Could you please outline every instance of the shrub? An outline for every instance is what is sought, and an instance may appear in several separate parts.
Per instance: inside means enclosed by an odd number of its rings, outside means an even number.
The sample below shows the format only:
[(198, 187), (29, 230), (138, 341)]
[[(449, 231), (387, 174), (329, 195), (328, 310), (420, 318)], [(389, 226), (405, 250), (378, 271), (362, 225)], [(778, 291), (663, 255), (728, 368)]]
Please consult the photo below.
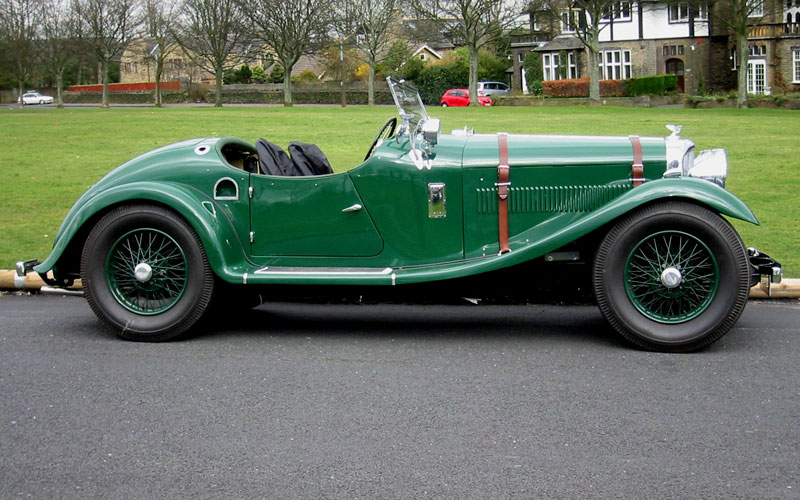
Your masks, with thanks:
[[(580, 79), (552, 80), (542, 82), (543, 94), (550, 97), (589, 97), (589, 78), (582, 78)], [(620, 80), (600, 80), (600, 94), (604, 97), (618, 97), (624, 95), (623, 90), (624, 81)]]
[(457, 60), (453, 62), (444, 62), (429, 65), (424, 68), (415, 82), (424, 103), (434, 105), (438, 104), (441, 97), (445, 91), (451, 88), (466, 88), (468, 84), (468, 65), (463, 61)]
[(526, 82), (530, 93), (537, 95), (542, 95), (543, 92), (542, 87), (543, 73), (541, 55), (535, 52), (531, 51), (526, 54), (522, 65), (526, 73)]
[(624, 95), (628, 96), (649, 95), (664, 95), (669, 91), (677, 88), (678, 83), (678, 79), (677, 75), (654, 75), (625, 80), (624, 91)]
[(301, 83), (311, 83), (317, 81), (317, 75), (313, 72), (309, 70), (303, 70), (297, 77), (297, 81)]

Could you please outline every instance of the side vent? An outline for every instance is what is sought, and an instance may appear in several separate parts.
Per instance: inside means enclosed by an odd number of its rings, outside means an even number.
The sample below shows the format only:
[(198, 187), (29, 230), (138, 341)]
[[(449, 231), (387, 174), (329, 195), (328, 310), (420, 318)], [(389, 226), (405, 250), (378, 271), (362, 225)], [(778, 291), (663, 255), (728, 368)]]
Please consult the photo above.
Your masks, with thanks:
[[(528, 213), (565, 213), (593, 211), (623, 194), (631, 189), (630, 185), (621, 184), (617, 185), (589, 186), (561, 186), (527, 187), (512, 186), (509, 191), (509, 213), (523, 214)], [(477, 189), (477, 207), (478, 215), (489, 215), (497, 213), (497, 191), (495, 187)]]
[(225, 177), (220, 179), (215, 183), (214, 190), (214, 200), (238, 200), (239, 194), (238, 184), (230, 177)]

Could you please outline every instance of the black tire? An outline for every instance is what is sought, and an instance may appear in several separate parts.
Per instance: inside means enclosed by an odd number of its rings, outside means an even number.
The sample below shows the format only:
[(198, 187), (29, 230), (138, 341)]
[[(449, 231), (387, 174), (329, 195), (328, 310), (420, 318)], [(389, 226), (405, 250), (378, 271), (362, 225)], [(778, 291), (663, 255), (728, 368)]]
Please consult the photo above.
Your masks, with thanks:
[(626, 215), (613, 226), (598, 247), (593, 268), (593, 284), (596, 299), (601, 312), (615, 330), (628, 340), (645, 349), (668, 352), (686, 352), (700, 349), (718, 340), (735, 324), (745, 307), (749, 291), (749, 266), (744, 245), (733, 227), (720, 215), (698, 205), (675, 201), (650, 205)]
[[(154, 205), (138, 204), (118, 207), (101, 218), (91, 231), (84, 247), (81, 260), (81, 275), (85, 297), (97, 317), (124, 339), (138, 341), (165, 341), (175, 338), (190, 329), (203, 315), (211, 301), (214, 289), (214, 276), (199, 238), (188, 223), (169, 209)], [(134, 268), (140, 268), (140, 277), (135, 277)]]

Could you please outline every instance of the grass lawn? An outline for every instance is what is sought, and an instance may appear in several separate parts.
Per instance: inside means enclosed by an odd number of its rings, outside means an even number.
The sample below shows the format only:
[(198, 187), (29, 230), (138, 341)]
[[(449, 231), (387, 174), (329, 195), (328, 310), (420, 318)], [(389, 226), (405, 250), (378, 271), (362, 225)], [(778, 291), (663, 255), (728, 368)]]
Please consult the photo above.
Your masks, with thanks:
[[(196, 108), (74, 109), (34, 108), (0, 110), (0, 167), (2, 171), (0, 193), (0, 269), (11, 269), (16, 260), (47, 257), (57, 228), (71, 205), (86, 189), (118, 164), (156, 147), (187, 138), (232, 135), (253, 142), (261, 136), (284, 147), (293, 139), (319, 144), (337, 172), (359, 165), (371, 140), (385, 120), (396, 114), (393, 107), (326, 107)], [(800, 218), (800, 169), (798, 139), (800, 135), (800, 112), (758, 109), (748, 110), (630, 109), (625, 108), (500, 108), (431, 109), (432, 114), (442, 119), (443, 132), (468, 125), (478, 132), (506, 131), (514, 133), (666, 136), (665, 123), (684, 124), (683, 136), (693, 139), (699, 149), (722, 147), (728, 150), (730, 166), (728, 189), (745, 201), (762, 221), (760, 227), (734, 221), (747, 246), (757, 246), (783, 263), (787, 277), (800, 277), (800, 257), (797, 225)]]

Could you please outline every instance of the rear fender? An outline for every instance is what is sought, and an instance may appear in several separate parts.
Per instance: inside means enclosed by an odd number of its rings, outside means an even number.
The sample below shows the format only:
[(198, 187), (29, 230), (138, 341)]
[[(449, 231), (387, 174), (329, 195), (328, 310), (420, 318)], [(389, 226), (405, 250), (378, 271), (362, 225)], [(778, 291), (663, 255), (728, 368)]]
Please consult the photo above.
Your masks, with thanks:
[[(183, 217), (195, 231), (203, 244), (209, 263), (218, 276), (227, 281), (240, 282), (245, 264), (245, 257), (241, 243), (232, 223), (221, 208), (210, 198), (200, 191), (182, 184), (161, 182), (157, 183), (145, 182), (137, 182), (108, 189), (86, 200), (81, 199), (69, 212), (59, 231), (59, 235), (49, 256), (33, 269), (42, 275), (58, 266), (77, 270), (77, 263), (60, 263), (61, 257), (80, 255), (80, 251), (65, 253), (78, 234), (88, 234), (89, 228), (84, 233), (82, 229), (88, 223), (98, 218), (113, 207), (122, 204), (137, 202), (153, 202), (170, 208)], [(75, 240), (74, 244), (84, 244)]]

